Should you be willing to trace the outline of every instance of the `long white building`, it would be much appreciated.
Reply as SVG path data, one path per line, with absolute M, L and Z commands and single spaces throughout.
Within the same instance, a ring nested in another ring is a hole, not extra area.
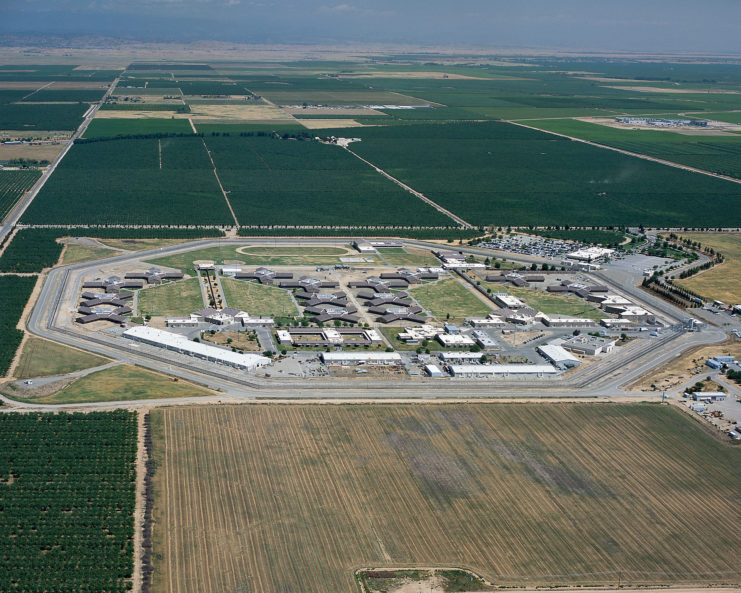
M 272 361 L 264 356 L 256 354 L 245 354 L 231 351 L 202 343 L 193 342 L 186 337 L 178 334 L 144 326 L 137 326 L 126 330 L 123 334 L 124 337 L 132 340 L 212 362 L 225 365 L 242 370 L 251 370 L 268 364 Z
M 449 365 L 448 369 L 452 376 L 457 377 L 484 377 L 501 376 L 524 375 L 537 376 L 554 375 L 559 372 L 556 368 L 550 365 L 510 364 L 476 365 L 465 364 L 460 365 Z
M 320 353 L 321 360 L 326 364 L 354 364 L 365 363 L 375 365 L 388 365 L 401 363 L 401 356 L 396 352 L 339 351 L 325 352 Z

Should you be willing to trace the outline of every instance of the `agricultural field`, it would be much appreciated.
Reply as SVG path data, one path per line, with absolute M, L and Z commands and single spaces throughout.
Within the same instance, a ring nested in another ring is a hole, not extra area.
M 167 119 L 163 118 L 154 118 L 141 119 L 95 118 L 85 131 L 84 138 L 89 139 L 133 135 L 164 134 L 184 134 L 191 135 L 193 131 L 187 119 Z
M 708 171 L 741 179 L 741 134 L 713 135 L 706 134 L 690 135 L 664 130 L 642 130 L 622 129 L 594 123 L 568 119 L 560 120 L 534 121 L 521 122 L 540 129 L 578 138 Z
M 255 282 L 245 282 L 222 277 L 220 280 L 227 306 L 246 311 L 254 316 L 267 316 L 288 317 L 297 316 L 299 312 L 290 295 L 286 290 L 269 286 L 265 286 Z
M 55 240 L 60 236 L 71 232 L 58 229 L 20 229 L 0 257 L 0 272 L 31 273 L 36 273 L 56 265 L 63 249 L 62 245 Z
M 75 593 L 81 591 L 105 591 L 111 593 L 123 593 L 129 590 L 133 567 L 133 549 L 137 430 L 135 413 L 121 410 L 113 412 L 94 412 L 83 414 L 3 414 L 0 418 L 0 447 L 4 452 L 0 460 L 3 519 L 0 523 L 0 554 L 4 559 L 4 567 L 0 574 L 0 591 L 55 591 L 59 593 Z
M 441 281 L 425 283 L 410 290 L 410 293 L 425 310 L 430 311 L 431 315 L 442 321 L 449 320 L 461 321 L 468 317 L 485 317 L 493 309 L 456 279 L 450 278 Z
M 352 132 L 363 140 L 350 145 L 353 151 L 474 225 L 503 224 L 544 226 L 568 224 L 574 226 L 638 225 L 677 226 L 733 226 L 741 224 L 741 212 L 736 207 L 741 191 L 738 184 L 662 165 L 502 122 L 431 124 L 359 128 Z M 718 208 L 705 208 L 708 200 L 718 204 Z M 325 133 L 339 135 L 340 131 Z
M 683 234 L 682 238 L 691 239 L 722 253 L 725 258 L 724 263 L 715 266 L 686 279 L 675 279 L 676 284 L 691 290 L 707 299 L 720 300 L 730 305 L 741 304 L 741 235 L 735 234 L 704 234 Z
M 64 89 L 57 90 L 53 89 L 42 89 L 26 96 L 22 101 L 26 103 L 84 103 L 88 104 L 100 101 L 106 89 L 92 90 L 84 90 Z
M 300 225 L 378 225 L 455 226 L 453 221 L 381 176 L 367 165 L 338 146 L 325 145 L 315 141 L 285 140 L 265 136 L 241 137 L 221 137 L 205 138 L 238 220 L 244 224 L 256 225 L 275 224 Z
M 37 281 L 36 276 L 22 276 L 2 275 L 0 279 L 0 302 L 2 306 L 0 310 L 0 334 L 3 338 L 0 342 L 0 377 L 5 376 L 21 343 L 24 332 L 16 328 L 24 309 Z
M 81 123 L 83 114 L 89 109 L 89 105 L 77 103 L 71 104 L 47 104 L 16 103 L 4 105 L 0 111 L 0 130 L 28 130 L 32 131 L 45 130 L 76 130 Z
M 34 224 L 119 224 L 135 226 L 139 224 L 232 224 L 233 220 L 217 182 L 209 159 L 201 139 L 197 137 L 168 137 L 145 139 L 122 139 L 79 142 L 75 144 L 24 215 L 23 222 Z
M 316 591 L 344 593 L 355 589 L 353 570 L 363 566 L 420 568 L 442 566 L 468 568 L 499 585 L 617 585 L 736 582 L 741 566 L 736 544 L 741 515 L 735 498 L 741 486 L 740 449 L 716 440 L 680 410 L 649 404 L 621 405 L 583 404 L 468 404 L 465 409 L 455 405 L 237 406 L 160 408 L 151 413 L 154 439 L 154 591 Z M 702 555 L 686 554 L 687 549 L 705 549 Z
M 41 171 L 6 171 L 4 170 L 0 172 L 0 220 L 3 219 L 23 195 L 23 194 L 31 189 L 41 175 Z
M 14 372 L 14 376 L 21 379 L 62 375 L 102 365 L 108 363 L 109 359 L 57 343 L 34 337 L 29 337 L 24 344 L 17 367 Z
M 162 316 L 181 316 L 189 314 L 204 307 L 201 289 L 198 278 L 185 279 L 138 291 L 138 310 L 141 315 Z

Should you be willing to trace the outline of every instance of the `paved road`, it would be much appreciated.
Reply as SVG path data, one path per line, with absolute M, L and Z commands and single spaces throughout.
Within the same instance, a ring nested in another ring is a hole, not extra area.
M 28 323 L 30 333 L 110 357 L 116 360 L 175 375 L 220 391 L 221 395 L 210 398 L 184 398 L 180 400 L 149 400 L 142 402 L 113 402 L 74 406 L 104 408 L 126 405 L 150 405 L 220 401 L 241 401 L 259 398 L 387 398 L 400 399 L 412 397 L 450 398 L 513 397 L 605 397 L 623 393 L 620 387 L 654 367 L 674 357 L 681 351 L 695 345 L 725 340 L 725 333 L 718 330 L 690 333 L 668 332 L 662 337 L 642 340 L 634 346 L 622 348 L 602 364 L 576 370 L 563 378 L 537 380 L 518 378 L 503 378 L 494 382 L 458 379 L 428 380 L 416 379 L 394 380 L 334 379 L 280 379 L 256 377 L 182 356 L 174 356 L 159 349 L 129 342 L 105 332 L 94 333 L 65 326 L 57 319 L 61 303 L 75 302 L 80 281 L 87 269 L 100 267 L 99 261 L 53 269 L 49 274 Z M 211 239 L 135 253 L 116 255 L 107 259 L 108 264 L 171 254 L 226 243 L 244 244 L 244 239 Z M 333 240 L 264 239 L 248 241 L 252 243 L 275 244 L 335 244 Z M 657 299 L 656 308 L 669 318 L 681 318 L 683 312 Z M 12 403 L 20 407 L 38 409 L 36 405 Z M 479 252 L 479 248 L 461 248 L 465 252 Z M 638 291 L 641 302 L 651 296 Z M 408 241 L 412 244 L 430 246 L 418 241 Z M 646 394 L 631 394 L 643 399 Z
M 2 226 L 0 226 L 0 244 L 4 240 L 5 236 L 9 233 L 47 181 L 74 143 L 74 140 L 82 136 L 102 104 L 105 102 L 119 81 L 117 77 L 111 84 L 106 92 L 100 101 L 92 105 L 87 114 L 78 128 L 62 151 L 48 167 L 28 194 L 14 206 L 2 222 Z

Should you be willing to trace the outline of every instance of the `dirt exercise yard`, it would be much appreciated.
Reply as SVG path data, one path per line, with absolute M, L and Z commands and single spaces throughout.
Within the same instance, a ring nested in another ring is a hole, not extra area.
M 738 583 L 741 573 L 738 536 L 741 531 L 741 448 L 715 440 L 694 419 L 677 410 L 656 404 L 476 404 L 246 405 L 160 408 L 151 412 L 154 441 L 154 592 L 217 593 L 224 591 L 349 593 L 358 590 L 354 572 L 361 567 L 458 567 L 473 570 L 491 583 L 533 588 L 539 585 L 610 585 Z

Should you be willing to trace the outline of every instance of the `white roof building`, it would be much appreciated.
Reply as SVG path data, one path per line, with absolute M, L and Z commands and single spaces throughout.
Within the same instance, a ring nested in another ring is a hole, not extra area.
M 468 347 L 476 345 L 474 341 L 470 336 L 459 334 L 453 334 L 441 333 L 436 336 L 436 338 L 443 346 L 450 347 Z
M 542 345 L 537 347 L 537 351 L 545 358 L 556 366 L 562 366 L 567 368 L 571 368 L 580 365 L 580 360 L 568 352 L 561 346 L 550 344 L 552 345 Z
M 510 364 L 478 365 L 462 364 L 464 365 L 450 365 L 449 370 L 452 376 L 457 377 L 487 377 L 517 375 L 526 375 L 535 376 L 554 375 L 559 372 L 556 368 L 550 365 Z
M 286 343 L 291 344 L 293 343 L 293 339 L 289 331 L 279 329 L 276 333 L 277 339 L 279 343 L 284 344 Z
M 576 336 L 562 342 L 563 348 L 576 352 L 592 356 L 602 353 L 609 353 L 614 348 L 616 341 L 607 338 L 591 336 Z
M 567 258 L 579 261 L 591 262 L 601 258 L 610 256 L 616 250 L 599 247 L 590 247 L 581 249 L 566 255 Z
M 481 353 L 467 352 L 459 352 L 451 351 L 449 352 L 442 352 L 438 353 L 439 359 L 444 362 L 461 361 L 479 361 L 482 355 Z
M 341 351 L 339 352 L 320 352 L 320 358 L 326 364 L 356 364 L 363 363 L 380 365 L 401 364 L 401 357 L 399 353 L 395 352 L 362 352 Z
M 235 352 L 207 344 L 194 342 L 181 335 L 149 327 L 137 326 L 124 331 L 123 336 L 132 340 L 159 347 L 186 355 L 216 363 L 222 364 L 243 370 L 251 370 L 269 364 L 272 360 L 261 355 Z
M 471 318 L 467 320 L 469 324 L 473 327 L 492 327 L 496 328 L 500 327 L 504 327 L 506 324 L 501 317 L 493 314 L 489 314 L 486 318 Z
M 438 378 L 443 376 L 441 369 L 436 365 L 432 364 L 428 364 L 424 366 L 425 371 L 429 377 Z
M 518 298 L 514 296 L 504 293 L 499 293 L 495 295 L 495 303 L 502 308 L 517 309 L 525 306 L 525 303 Z

